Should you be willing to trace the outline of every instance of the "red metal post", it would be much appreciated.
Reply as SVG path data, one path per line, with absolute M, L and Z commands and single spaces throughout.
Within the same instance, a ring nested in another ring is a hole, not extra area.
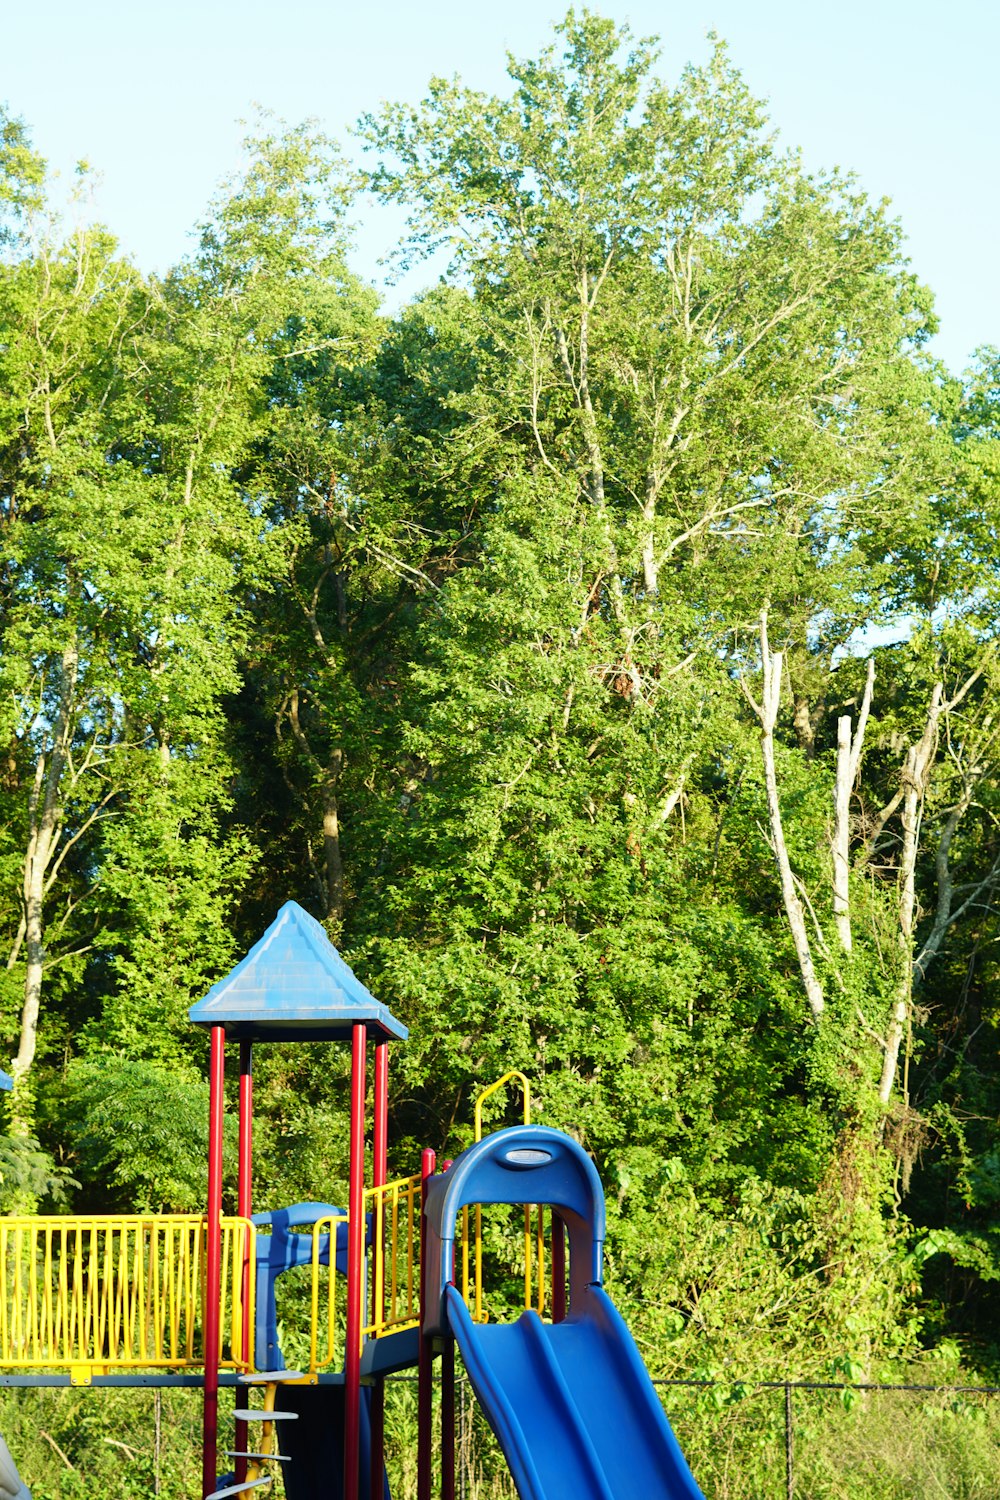
M 348 1244 L 348 1271 L 345 1366 L 344 1500 L 357 1500 L 359 1488 L 360 1426 L 360 1347 L 363 1310 L 364 1235 L 364 1169 L 366 1070 L 366 1025 L 361 1023 L 353 1025 L 350 1127 L 350 1160 Z
M 221 1224 L 224 1098 L 224 1029 L 220 1026 L 212 1026 L 210 1045 L 210 1069 L 208 1188 L 206 1249 L 206 1284 L 203 1322 L 204 1332 L 203 1497 L 215 1491 L 217 1481 L 217 1460 L 221 1266 Z
M 431 1338 L 424 1333 L 427 1311 L 428 1289 L 426 1283 L 426 1268 L 424 1216 L 422 1211 L 421 1216 L 420 1284 L 420 1334 L 418 1356 L 418 1444 L 417 1467 L 417 1500 L 431 1500 L 432 1490 L 432 1362 L 433 1355 Z M 421 1159 L 421 1173 L 424 1196 L 429 1179 L 433 1176 L 436 1163 L 436 1154 L 431 1148 L 424 1148 Z
M 252 1118 L 253 1096 L 252 1061 L 252 1042 L 240 1041 L 239 1114 L 238 1204 L 236 1209 L 240 1217 L 250 1217 L 252 1210 Z
M 456 1459 L 455 1444 L 456 1421 L 455 1384 L 455 1358 L 454 1339 L 446 1334 L 442 1355 L 441 1390 L 441 1500 L 455 1500 Z
M 557 1324 L 566 1318 L 566 1282 L 565 1231 L 562 1219 L 553 1208 L 550 1212 L 552 1247 L 551 1275 L 552 1279 L 552 1321 Z
M 441 1391 L 441 1500 L 455 1500 L 456 1458 L 455 1449 L 456 1427 L 455 1380 L 455 1356 L 454 1339 L 446 1334 L 442 1354 Z M 441 1170 L 446 1173 L 452 1166 L 452 1159 L 446 1159 Z
M 239 1060 L 239 1134 L 237 1212 L 240 1218 L 250 1219 L 252 1211 L 252 1119 L 253 1097 L 252 1064 L 252 1042 L 243 1039 L 240 1043 Z M 241 1283 L 242 1331 L 241 1357 L 246 1367 L 250 1367 L 253 1339 L 253 1332 L 249 1321 L 251 1280 L 254 1271 L 250 1259 L 249 1241 L 245 1244 Z M 248 1425 L 238 1420 L 235 1425 L 235 1447 L 238 1452 L 245 1452 L 248 1447 Z M 245 1480 L 248 1466 L 246 1458 L 237 1458 L 235 1462 L 235 1475 L 237 1483 Z
M 388 1089 L 388 1041 L 379 1041 L 375 1049 L 374 1076 L 373 1168 L 373 1186 L 383 1186 L 387 1180 Z
M 374 1064 L 373 1187 L 385 1186 L 387 1177 L 388 1095 L 388 1041 L 383 1040 L 376 1043 Z M 370 1500 L 382 1500 L 384 1489 L 384 1380 L 377 1378 L 371 1393 L 371 1443 Z M 373 1322 L 379 1313 L 384 1314 L 385 1292 L 383 1279 L 381 1308 L 375 1307 L 378 1290 L 374 1257 L 383 1253 L 383 1247 L 376 1242 L 373 1257 L 372 1284 L 372 1300 Z

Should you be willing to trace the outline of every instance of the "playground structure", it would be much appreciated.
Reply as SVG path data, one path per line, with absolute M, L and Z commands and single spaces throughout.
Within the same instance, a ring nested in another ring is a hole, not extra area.
M 601 1287 L 605 1205 L 597 1171 L 579 1144 L 559 1131 L 531 1124 L 528 1082 L 518 1073 L 504 1075 L 475 1104 L 475 1143 L 437 1172 L 434 1152 L 425 1149 L 418 1174 L 388 1182 L 388 1043 L 406 1038 L 406 1028 L 362 986 L 313 919 L 290 901 L 246 957 L 191 1010 L 190 1019 L 211 1034 L 207 1215 L 0 1218 L 0 1384 L 193 1385 L 204 1390 L 202 1492 L 206 1500 L 266 1492 L 280 1463 L 288 1500 L 389 1500 L 384 1460 L 384 1378 L 401 1369 L 418 1368 L 417 1500 L 432 1500 L 433 1364 L 440 1359 L 440 1486 L 442 1500 L 455 1500 L 455 1349 L 502 1449 L 522 1500 L 623 1500 L 639 1493 L 651 1500 L 697 1500 L 700 1495 L 629 1332 Z M 254 1043 L 334 1040 L 351 1046 L 348 1208 L 317 1201 L 254 1214 L 251 1193 Z M 514 1323 L 489 1323 L 484 1308 L 483 1206 L 523 1209 L 524 1309 Z M 225 1046 L 231 1040 L 239 1051 L 237 1213 L 221 1213 Z M 278 1279 L 296 1268 L 307 1289 L 305 1327 L 297 1330 L 301 1370 L 286 1369 L 276 1300 Z M 524 1123 L 483 1136 L 482 1107 L 491 1094 L 514 1081 L 523 1089 Z M 220 1475 L 220 1388 L 242 1387 L 248 1403 L 236 1405 L 230 1471 Z

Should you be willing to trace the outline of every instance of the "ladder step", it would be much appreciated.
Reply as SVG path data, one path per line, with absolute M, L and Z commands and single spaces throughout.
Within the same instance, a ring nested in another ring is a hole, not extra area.
M 244 1385 L 279 1384 L 285 1382 L 294 1382 L 309 1379 L 307 1375 L 302 1372 L 282 1369 L 269 1372 L 265 1371 L 260 1372 L 240 1374 L 238 1378 L 238 1383 Z
M 297 1412 L 270 1411 L 259 1409 L 236 1409 L 233 1414 L 235 1419 L 245 1421 L 270 1421 L 297 1420 L 299 1415 Z
M 286 1463 L 291 1461 L 288 1456 L 277 1453 L 266 1454 L 257 1452 L 248 1452 L 232 1450 L 227 1450 L 225 1456 L 233 1458 L 244 1458 L 250 1460 Z
M 251 1481 L 245 1481 L 241 1484 L 234 1484 L 218 1489 L 208 1496 L 206 1500 L 223 1500 L 227 1497 L 241 1495 L 244 1491 L 263 1486 L 269 1486 L 272 1482 L 272 1476 L 268 1475 Z

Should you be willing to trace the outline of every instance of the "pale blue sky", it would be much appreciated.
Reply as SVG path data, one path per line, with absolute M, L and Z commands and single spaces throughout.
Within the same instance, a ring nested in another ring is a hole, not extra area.
M 144 267 L 162 269 L 182 254 L 215 184 L 236 162 L 240 132 L 236 120 L 256 101 L 293 122 L 313 115 L 335 136 L 381 99 L 419 100 L 430 73 L 458 73 L 471 85 L 496 91 L 504 86 L 504 53 L 536 54 L 567 6 L 547 0 L 514 0 L 482 8 L 447 0 L 418 5 L 389 0 L 364 6 L 339 0 L 239 0 L 48 0 L 44 5 L 0 0 L 0 99 L 30 123 L 36 145 L 65 173 L 83 156 L 104 174 L 97 205 L 102 216 Z M 960 369 L 979 343 L 1000 344 L 1000 280 L 996 267 L 1000 204 L 997 188 L 997 70 L 1000 59 L 1000 5 L 996 1 L 846 0 L 820 8 L 778 0 L 607 0 L 591 7 L 662 38 L 661 72 L 672 79 L 686 60 L 705 58 L 707 30 L 718 29 L 754 92 L 770 100 L 771 117 L 787 143 L 801 145 L 808 165 L 852 167 L 870 195 L 891 197 L 908 233 L 913 269 L 934 289 L 943 326 L 936 352 Z M 367 212 L 355 255 L 355 268 L 376 281 L 378 256 L 391 248 L 392 222 Z

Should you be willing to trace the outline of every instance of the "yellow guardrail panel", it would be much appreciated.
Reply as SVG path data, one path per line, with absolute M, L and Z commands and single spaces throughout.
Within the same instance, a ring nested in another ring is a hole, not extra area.
M 115 1370 L 156 1367 L 179 1368 L 203 1366 L 203 1308 L 205 1284 L 206 1220 L 194 1215 L 92 1215 L 0 1217 L 0 1367 L 61 1368 Z M 223 1368 L 243 1368 L 243 1283 L 246 1270 L 249 1326 L 254 1320 L 254 1227 L 248 1219 L 222 1219 L 222 1307 L 219 1358 Z
M 341 1319 L 338 1297 L 338 1275 L 336 1265 L 336 1248 L 338 1227 L 349 1223 L 347 1215 L 328 1215 L 315 1221 L 312 1227 L 310 1344 L 308 1373 L 313 1374 L 322 1367 L 343 1363 L 338 1356 L 338 1330 Z M 329 1236 L 328 1266 L 321 1264 L 322 1238 L 325 1234 Z M 323 1293 L 324 1276 L 326 1284 L 325 1299 Z
M 375 1337 L 417 1326 L 420 1318 L 419 1294 L 420 1223 L 422 1208 L 422 1184 L 420 1173 L 365 1191 L 366 1211 L 373 1214 L 372 1298 L 370 1322 L 362 1328 L 362 1337 Z
M 532 1230 L 532 1209 L 526 1205 L 523 1212 L 524 1307 L 534 1309 L 542 1316 L 546 1305 L 546 1287 L 544 1219 L 541 1205 L 535 1210 L 536 1224 Z M 482 1212 L 481 1205 L 475 1205 L 475 1231 L 470 1233 L 470 1212 L 465 1208 L 462 1213 L 462 1277 L 463 1295 L 475 1322 L 488 1322 L 488 1315 L 484 1310 Z M 530 1081 L 521 1070 L 511 1070 L 482 1091 L 476 1100 L 474 1112 L 474 1140 L 479 1143 L 483 1135 L 483 1106 L 490 1097 L 509 1084 L 516 1082 L 520 1086 L 523 1124 L 531 1124 Z M 474 1269 L 470 1267 L 470 1248 L 474 1257 Z

